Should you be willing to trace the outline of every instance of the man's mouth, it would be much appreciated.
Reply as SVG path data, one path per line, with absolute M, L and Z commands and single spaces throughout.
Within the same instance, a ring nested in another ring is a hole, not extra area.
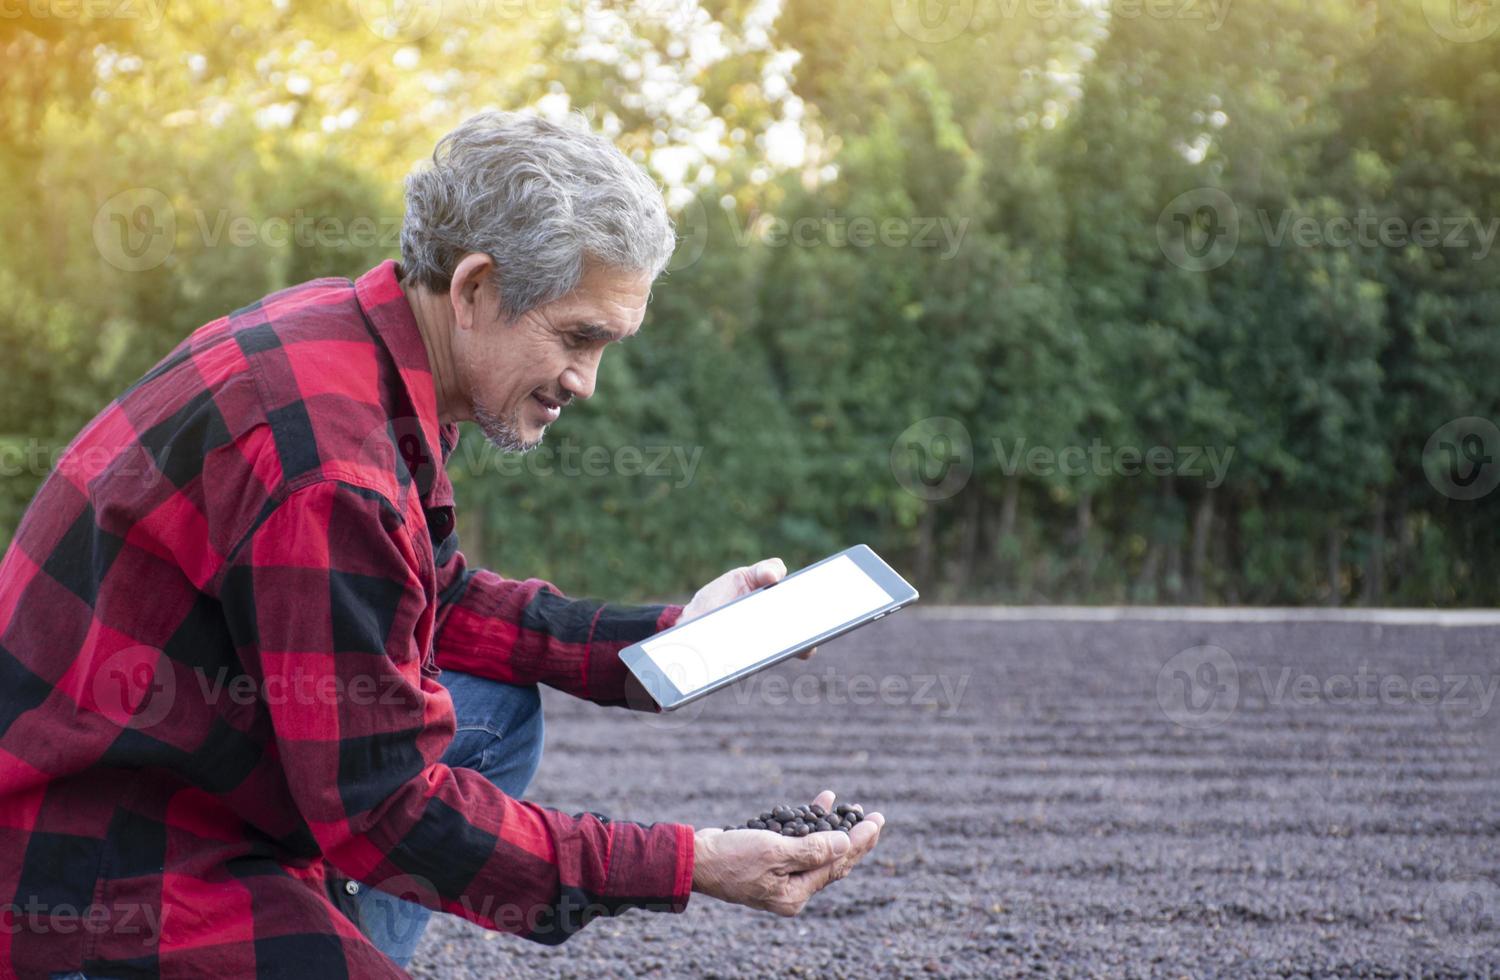
M 546 417 L 549 422 L 554 421 L 559 417 L 562 406 L 561 403 L 554 401 L 543 396 L 538 393 L 533 393 L 532 397 L 541 407 Z

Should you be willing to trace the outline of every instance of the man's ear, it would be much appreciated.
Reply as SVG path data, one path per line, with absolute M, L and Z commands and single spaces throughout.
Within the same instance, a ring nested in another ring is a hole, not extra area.
M 451 281 L 449 292 L 457 329 L 468 329 L 498 317 L 497 293 L 489 288 L 494 272 L 494 262 L 488 255 L 481 253 L 469 253 L 463 257 L 455 268 Z

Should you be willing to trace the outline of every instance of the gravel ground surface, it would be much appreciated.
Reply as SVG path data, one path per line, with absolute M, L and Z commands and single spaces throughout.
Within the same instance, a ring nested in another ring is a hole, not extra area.
M 778 800 L 805 802 L 825 786 L 888 816 L 880 847 L 850 877 L 816 896 L 798 918 L 781 919 L 696 896 L 683 916 L 637 912 L 596 922 L 561 947 L 544 948 L 446 916 L 434 917 L 412 968 L 417 977 L 1332 976 L 1500 976 L 1500 702 L 1500 627 L 1383 626 L 1368 623 L 1000 622 L 940 619 L 910 609 L 670 716 L 639 716 L 548 694 L 546 756 L 528 798 L 561 809 L 708 826 L 739 823 Z

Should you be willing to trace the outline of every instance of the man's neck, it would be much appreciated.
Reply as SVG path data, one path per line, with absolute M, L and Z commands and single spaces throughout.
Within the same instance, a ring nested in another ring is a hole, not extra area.
M 446 294 L 436 294 L 414 283 L 402 281 L 401 285 L 422 337 L 432 375 L 440 423 L 445 424 L 470 418 L 468 402 L 461 395 L 451 349 L 451 326 L 452 314 Z

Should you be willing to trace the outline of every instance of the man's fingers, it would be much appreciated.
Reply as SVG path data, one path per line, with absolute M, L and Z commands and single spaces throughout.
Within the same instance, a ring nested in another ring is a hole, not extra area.
M 886 819 L 881 814 L 876 812 L 868 815 L 849 832 L 851 843 L 851 849 L 848 855 L 851 861 L 856 861 L 874 847 Z
M 803 837 L 787 839 L 789 846 L 784 850 L 783 867 L 793 874 L 833 864 L 849 852 L 853 845 L 848 835 L 835 832 L 820 832 Z
M 803 902 L 835 880 L 842 878 L 848 870 L 841 870 L 844 862 L 836 861 L 831 863 L 808 870 L 794 873 L 789 876 L 788 885 L 799 902 Z
M 780 558 L 768 558 L 757 563 L 751 570 L 750 576 L 753 587 L 760 587 L 773 584 L 786 575 L 786 566 Z
M 835 864 L 833 878 L 836 880 L 847 875 L 853 867 L 869 853 L 875 846 L 884 823 L 884 816 L 878 813 L 873 813 L 854 827 L 849 833 L 851 845 L 849 850 L 840 861 Z
M 848 835 L 850 846 L 839 858 L 823 865 L 789 875 L 789 884 L 803 901 L 833 882 L 846 877 L 855 865 L 874 847 L 885 818 L 878 813 L 858 824 Z M 835 835 L 816 834 L 802 840 Z M 840 833 L 835 836 L 847 836 Z
M 833 808 L 836 797 L 832 790 L 824 790 L 814 799 L 813 804 L 821 807 L 826 812 L 830 812 Z
M 793 840 L 786 866 L 788 870 L 781 893 L 764 907 L 783 916 L 797 915 L 810 898 L 828 885 L 847 876 L 855 865 L 874 847 L 886 819 L 877 812 L 867 816 L 847 834 L 839 832 L 821 832 Z M 823 791 L 815 802 L 832 804 L 832 791 Z

